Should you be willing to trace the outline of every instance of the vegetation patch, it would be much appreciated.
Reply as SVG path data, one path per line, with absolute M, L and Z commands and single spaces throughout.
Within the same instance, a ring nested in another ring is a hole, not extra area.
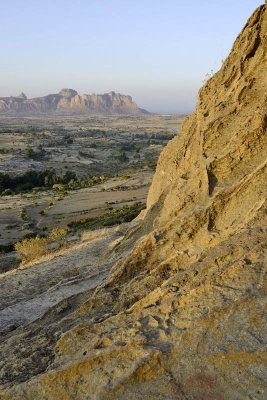
M 13 257 L 9 259 L 5 259 L 1 260 L 0 267 L 0 274 L 3 273 L 4 273 L 10 270 L 17 268 L 19 264 L 19 260 L 18 260 L 14 257 Z
M 63 278 L 70 278 L 74 277 L 79 276 L 79 270 L 77 266 L 73 266 L 63 273 Z
M 75 231 L 80 230 L 93 230 L 109 226 L 118 225 L 125 222 L 129 222 L 136 218 L 139 214 L 146 206 L 144 203 L 136 202 L 132 205 L 126 205 L 119 209 L 115 209 L 109 210 L 100 216 L 91 218 L 87 218 L 82 220 L 77 221 L 73 221 L 67 225 L 68 227 Z
M 12 252 L 15 250 L 14 245 L 13 243 L 11 243 L 4 245 L 0 245 L 0 254 L 4 254 Z
M 53 243 L 57 243 L 57 249 L 65 244 L 65 242 L 68 231 L 66 228 L 57 228 L 53 230 L 49 236 L 40 238 L 40 237 L 31 238 L 27 239 L 27 238 L 15 244 L 15 250 L 19 253 L 19 257 L 22 261 L 29 262 L 38 259 L 43 256 L 54 251 L 48 246 Z
M 58 176 L 53 168 L 49 168 L 39 172 L 32 170 L 27 171 L 25 174 L 12 178 L 7 174 L 0 173 L 0 194 L 3 196 L 32 191 L 36 192 L 48 189 L 54 189 L 58 191 L 72 190 L 89 187 L 98 184 L 105 182 L 108 179 L 104 176 L 95 176 L 83 179 L 77 179 L 75 172 L 68 171 L 64 174 Z
M 42 160 L 44 158 L 45 152 L 39 144 L 38 149 L 39 151 L 36 152 L 31 146 L 27 146 L 24 151 L 24 157 L 27 159 L 38 160 Z

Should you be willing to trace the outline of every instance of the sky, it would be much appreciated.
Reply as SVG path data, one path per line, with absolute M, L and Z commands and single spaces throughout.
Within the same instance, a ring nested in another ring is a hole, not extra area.
M 265 1 L 261 0 L 103 0 L 0 0 L 0 48 L 1 52 L 0 75 L 0 97 L 18 94 L 23 91 L 29 98 L 58 92 L 63 88 L 71 88 L 77 90 L 79 94 L 106 93 L 112 90 L 132 96 L 139 106 L 155 113 L 189 113 L 194 109 L 198 90 L 203 84 L 206 74 L 217 71 L 228 54 L 236 37 L 254 10 Z

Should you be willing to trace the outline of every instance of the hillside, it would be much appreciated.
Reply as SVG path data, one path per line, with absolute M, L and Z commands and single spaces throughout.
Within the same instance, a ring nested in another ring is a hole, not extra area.
M 237 38 L 229 55 L 220 69 L 199 91 L 196 111 L 184 120 L 180 134 L 169 142 L 161 154 L 149 193 L 146 209 L 135 224 L 106 256 L 94 261 L 103 274 L 101 282 L 97 279 L 86 286 L 87 290 L 68 297 L 52 307 L 40 318 L 22 327 L 14 321 L 2 330 L 1 376 L 3 384 L 1 393 L 3 400 L 46 399 L 134 400 L 138 399 L 179 400 L 213 400 L 266 399 L 264 380 L 264 289 L 266 225 L 266 108 L 266 12 L 264 4 L 254 12 Z M 102 255 L 107 246 L 102 244 Z M 88 265 L 92 262 L 87 252 Z M 42 269 L 52 265 L 41 264 Z M 36 294 L 29 292 L 30 300 Z
M 26 95 L 23 93 L 16 97 L 0 97 L 0 114 L 6 114 L 10 115 L 15 114 L 25 115 L 44 114 L 65 114 L 69 115 L 76 114 L 143 114 L 149 113 L 146 110 L 140 109 L 132 99 L 132 97 L 119 94 L 112 91 L 103 95 L 97 94 L 87 95 L 85 94 L 81 96 L 73 89 L 63 89 L 57 94 L 52 94 L 42 97 L 27 99 Z

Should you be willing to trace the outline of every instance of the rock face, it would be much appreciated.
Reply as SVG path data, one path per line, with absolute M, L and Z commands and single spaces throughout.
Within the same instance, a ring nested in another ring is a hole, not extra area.
M 114 399 L 229 400 L 266 398 L 264 391 L 264 256 L 264 211 L 266 195 L 264 176 L 266 165 L 266 81 L 265 77 L 266 53 L 266 18 L 265 5 L 255 11 L 238 37 L 229 56 L 218 73 L 213 76 L 200 91 L 196 111 L 184 120 L 181 134 L 170 142 L 161 154 L 150 192 L 146 211 L 141 220 L 103 261 L 113 265 L 110 274 L 83 303 L 74 310 L 76 298 L 54 308 L 41 319 L 25 327 L 5 329 L 2 349 L 3 376 L 2 399 Z
M 30 99 L 27 99 L 26 95 L 23 93 L 16 97 L 12 97 L 0 98 L 0 114 L 19 114 L 23 115 L 42 114 L 80 114 L 144 114 L 149 112 L 138 107 L 131 97 L 112 92 L 101 95 L 96 94 L 79 96 L 75 90 L 71 89 L 63 89 L 57 94 L 52 94 L 42 97 Z

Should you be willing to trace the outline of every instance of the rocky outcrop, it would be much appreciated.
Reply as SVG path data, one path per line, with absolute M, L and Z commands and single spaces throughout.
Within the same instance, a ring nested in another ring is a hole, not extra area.
M 75 297 L 53 308 L 40 320 L 11 332 L 12 326 L 5 331 L 2 358 L 5 362 L 2 368 L 3 384 L 2 399 L 128 399 L 215 400 L 262 399 L 266 397 L 264 382 L 264 255 L 266 192 L 265 184 L 266 154 L 266 6 L 261 6 L 253 14 L 236 40 L 229 56 L 218 73 L 213 76 L 199 92 L 196 111 L 185 119 L 180 135 L 172 140 L 161 154 L 148 199 L 147 208 L 141 220 L 102 262 L 113 263 L 110 274 L 83 303 L 78 305 Z
M 43 97 L 28 99 L 24 93 L 16 97 L 5 97 L 0 98 L 0 114 L 19 114 L 23 115 L 42 114 L 94 114 L 146 114 L 148 112 L 138 107 L 131 97 L 112 92 L 101 95 L 94 94 L 90 95 L 85 95 L 80 96 L 74 89 L 63 89 L 57 94 L 51 94 Z

